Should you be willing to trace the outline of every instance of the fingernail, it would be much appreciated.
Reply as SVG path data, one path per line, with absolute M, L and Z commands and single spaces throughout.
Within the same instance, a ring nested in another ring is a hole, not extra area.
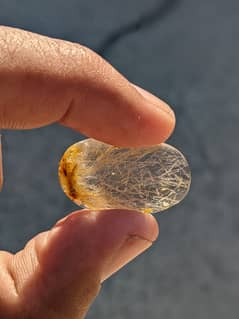
M 143 252 L 152 245 L 152 242 L 136 235 L 129 235 L 125 241 L 119 249 L 112 257 L 109 262 L 105 265 L 102 275 L 102 282 L 108 278 L 114 273 L 116 272 L 125 265 L 131 261 L 136 257 Z
M 170 107 L 163 101 L 158 98 L 154 95 L 140 87 L 134 84 L 133 85 L 138 92 L 139 93 L 148 101 L 154 105 L 158 107 L 162 110 L 167 113 L 174 118 L 175 118 L 175 116 L 174 112 L 171 107 Z

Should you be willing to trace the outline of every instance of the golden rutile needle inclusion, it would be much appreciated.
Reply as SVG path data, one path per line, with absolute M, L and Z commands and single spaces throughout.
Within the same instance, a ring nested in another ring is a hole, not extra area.
M 167 144 L 162 144 L 150 147 L 134 148 L 119 148 L 98 141 L 93 139 L 87 139 L 69 147 L 64 154 L 60 162 L 59 169 L 59 178 L 62 187 L 67 196 L 77 204 L 92 209 L 105 209 L 114 208 L 138 210 L 147 213 L 157 212 L 162 211 L 180 202 L 186 195 L 189 189 L 191 180 L 190 170 L 187 162 L 183 155 L 175 148 Z

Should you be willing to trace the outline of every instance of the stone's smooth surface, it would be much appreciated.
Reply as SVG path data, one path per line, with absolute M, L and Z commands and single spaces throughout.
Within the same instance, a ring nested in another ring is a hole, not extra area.
M 59 178 L 62 187 L 67 196 L 77 204 L 92 209 L 103 209 L 116 208 L 137 210 L 147 213 L 162 211 L 178 203 L 184 198 L 188 191 L 190 186 L 191 178 L 190 170 L 187 162 L 183 155 L 175 148 L 167 144 L 162 144 L 150 147 L 136 148 L 119 148 L 91 139 L 87 139 L 69 147 L 64 154 L 60 162 L 59 169 Z

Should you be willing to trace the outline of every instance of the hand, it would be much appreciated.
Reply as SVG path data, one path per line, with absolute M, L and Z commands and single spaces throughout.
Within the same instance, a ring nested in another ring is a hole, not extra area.
M 10 129 L 29 129 L 57 122 L 102 141 L 120 146 L 132 146 L 149 145 L 163 142 L 171 133 L 175 124 L 175 118 L 172 110 L 163 102 L 149 93 L 131 84 L 111 66 L 91 50 L 79 45 L 45 37 L 16 29 L 0 27 L 0 127 Z M 84 210 L 74 212 L 57 223 L 52 229 L 39 234 L 27 243 L 23 250 L 14 255 L 4 251 L 0 252 L 0 318 L 29 318 L 40 319 L 83 318 L 98 292 L 103 281 L 151 245 L 158 235 L 158 226 L 153 216 L 135 212 L 114 210 L 101 212 Z

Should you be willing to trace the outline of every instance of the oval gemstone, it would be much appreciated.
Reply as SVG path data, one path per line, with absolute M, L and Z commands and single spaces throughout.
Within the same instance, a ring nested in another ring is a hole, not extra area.
M 188 163 L 182 153 L 172 146 L 165 143 L 148 147 L 126 148 L 122 148 L 109 145 L 90 138 L 77 143 L 69 147 L 64 154 L 59 165 L 59 180 L 65 194 L 78 205 L 91 209 L 110 209 L 115 208 L 120 209 L 137 210 L 146 213 L 160 212 L 178 203 L 185 197 L 189 190 L 191 179 L 191 175 Z

